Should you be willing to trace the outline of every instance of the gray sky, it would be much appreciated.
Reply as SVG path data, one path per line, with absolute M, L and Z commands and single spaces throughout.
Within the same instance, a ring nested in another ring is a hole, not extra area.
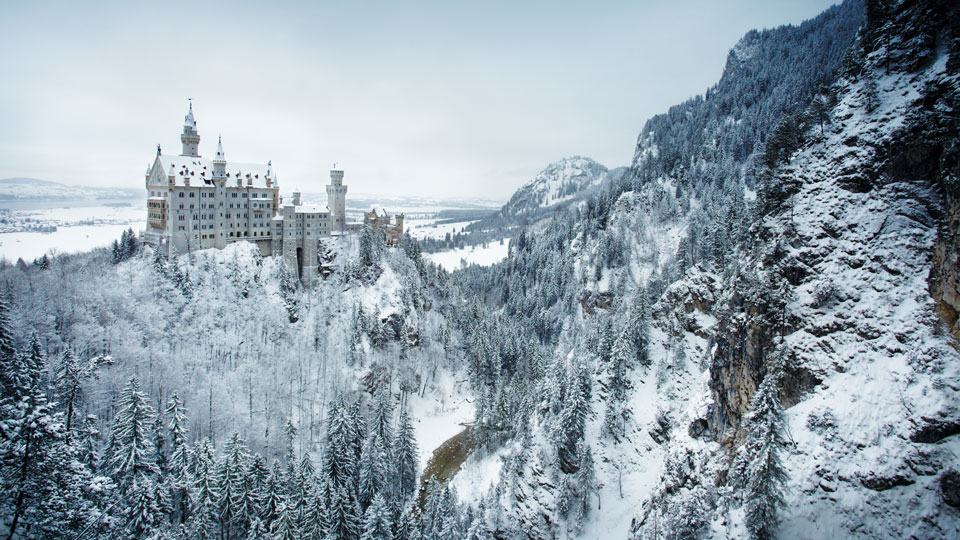
M 3 2 L 0 6 L 0 118 L 0 177 L 27 176 L 78 184 L 142 187 L 144 171 L 160 142 L 165 153 L 180 153 L 179 137 L 189 97 L 193 98 L 203 156 L 213 154 L 220 133 L 228 160 L 274 162 L 282 190 L 322 191 L 332 162 L 342 163 L 351 192 L 425 196 L 505 198 L 550 162 L 569 155 L 586 155 L 610 167 L 629 163 L 636 137 L 646 119 L 705 89 L 719 78 L 729 49 L 747 30 L 800 22 L 824 10 L 833 1 L 738 0 L 734 1 L 528 2 L 513 1 L 375 2 L 357 1 L 199 3 L 149 2 Z

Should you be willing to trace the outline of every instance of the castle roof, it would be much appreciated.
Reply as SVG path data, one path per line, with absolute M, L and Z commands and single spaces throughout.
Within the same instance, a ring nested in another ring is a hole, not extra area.
M 295 207 L 295 212 L 298 213 L 323 214 L 330 212 L 326 206 L 315 205 L 300 205 Z
M 185 186 L 184 179 L 189 177 L 191 186 L 213 185 L 213 161 L 202 157 L 189 156 L 159 155 L 157 160 L 166 177 L 172 173 L 175 179 L 175 186 Z M 247 187 L 248 179 L 252 180 L 252 187 L 261 188 L 269 187 L 274 188 L 278 185 L 270 164 L 227 162 L 225 168 L 227 179 L 226 183 L 227 187 L 236 186 L 236 178 L 241 177 L 243 187 Z M 266 181 L 267 176 L 272 176 L 272 186 L 267 186 Z

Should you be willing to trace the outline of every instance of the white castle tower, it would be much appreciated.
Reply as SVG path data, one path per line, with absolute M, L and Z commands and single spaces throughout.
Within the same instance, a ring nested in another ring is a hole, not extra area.
M 331 182 L 326 187 L 328 202 L 327 206 L 330 212 L 330 220 L 331 230 L 343 231 L 345 228 L 345 197 L 347 190 L 347 186 L 342 183 L 344 171 L 335 164 L 330 171 Z
M 198 148 L 200 140 L 192 110 L 192 100 L 189 106 L 188 114 L 185 116 L 183 132 L 181 135 L 182 149 L 182 156 L 186 156 L 199 157 Z

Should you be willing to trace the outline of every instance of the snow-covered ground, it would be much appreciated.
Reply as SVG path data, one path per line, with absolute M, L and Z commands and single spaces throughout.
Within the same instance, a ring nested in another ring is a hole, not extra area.
M 0 258 L 13 262 L 20 258 L 29 261 L 48 253 L 75 253 L 109 245 L 121 236 L 124 231 L 131 227 L 138 232 L 144 227 L 141 220 L 119 224 L 87 225 L 60 227 L 54 232 L 47 233 L 39 232 L 21 232 L 0 234 Z
M 473 264 L 488 266 L 501 261 L 508 256 L 509 240 L 504 238 L 503 242 L 491 242 L 486 247 L 480 246 L 475 246 L 459 249 L 426 254 L 428 258 L 448 271 L 452 271 L 462 266 Z
M 463 221 L 448 223 L 438 223 L 438 219 L 428 219 L 408 220 L 405 221 L 405 229 L 413 237 L 419 239 L 425 238 L 442 239 L 448 233 L 462 232 L 463 228 L 475 221 Z
M 409 399 L 409 405 L 419 451 L 419 465 L 422 472 L 433 453 L 441 444 L 464 429 L 464 425 L 474 419 L 474 406 L 468 399 L 472 394 L 465 380 L 457 381 L 448 371 L 440 371 L 437 375 L 433 391 L 426 393 L 424 397 L 414 396 Z
M 145 212 L 143 205 L 131 204 L 127 206 L 95 206 L 55 207 L 5 210 L 0 216 L 0 249 L 0 258 L 13 262 L 20 258 L 29 261 L 50 252 L 74 253 L 108 245 L 120 236 L 125 229 L 132 228 L 139 233 L 144 228 Z M 52 232 L 39 232 L 37 228 L 56 229 Z

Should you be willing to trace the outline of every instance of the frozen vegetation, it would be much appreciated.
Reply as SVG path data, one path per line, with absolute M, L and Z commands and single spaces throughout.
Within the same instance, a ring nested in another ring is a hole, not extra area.
M 603 538 L 960 538 L 960 286 L 957 282 L 960 220 L 958 109 L 960 105 L 960 13 L 950 2 L 846 2 L 801 25 L 749 33 L 731 50 L 722 79 L 705 93 L 652 118 L 640 133 L 632 166 L 614 173 L 582 157 L 551 164 L 495 217 L 469 225 L 464 236 L 423 234 L 388 249 L 373 230 L 322 241 L 321 279 L 305 288 L 279 262 L 244 244 L 165 259 L 127 233 L 112 247 L 3 267 L 0 309 L 0 451 L 3 530 L 10 538 L 290 539 L 387 540 Z M 507 208 L 522 199 L 528 213 Z

